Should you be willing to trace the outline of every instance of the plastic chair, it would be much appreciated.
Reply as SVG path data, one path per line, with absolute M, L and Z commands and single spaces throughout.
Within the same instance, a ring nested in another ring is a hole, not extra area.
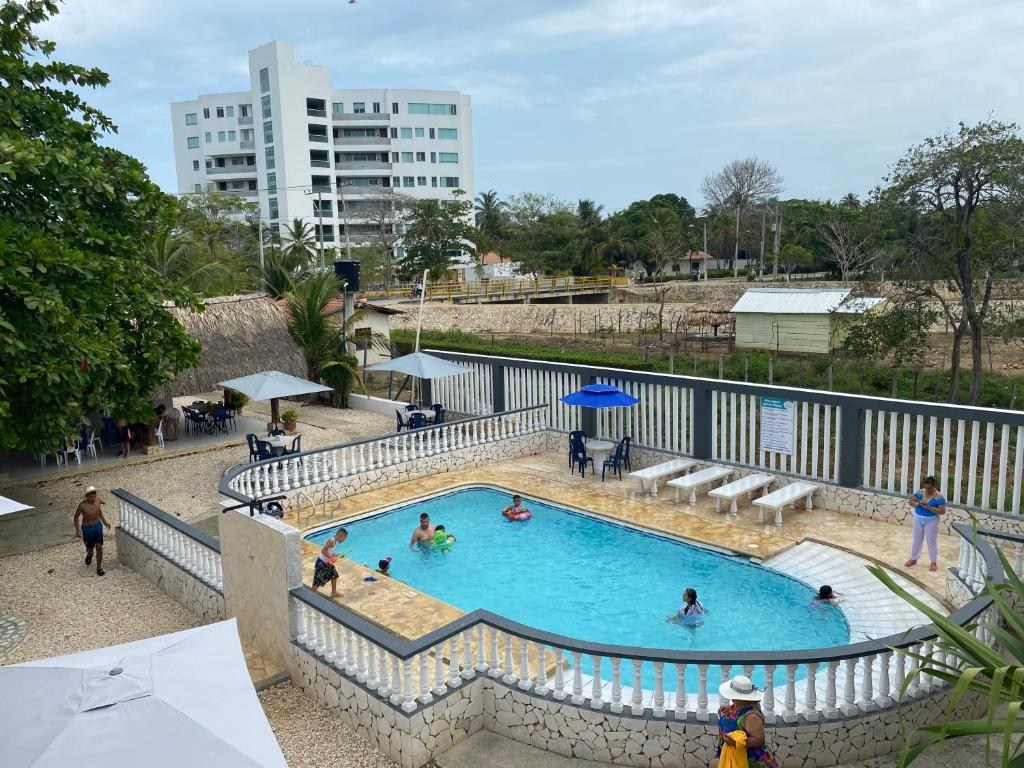
M 588 463 L 591 467 L 592 477 L 595 472 L 593 458 L 587 455 L 581 442 L 572 454 L 573 472 L 578 467 L 582 478 L 585 477 L 585 469 Z
M 257 443 L 258 437 L 254 434 L 250 433 L 245 435 L 249 451 L 249 462 L 257 461 L 258 457 Z
M 268 432 L 268 436 L 271 437 L 284 435 L 286 434 L 285 430 L 277 428 L 279 429 L 273 429 Z
M 624 448 L 622 459 L 623 464 L 627 472 L 631 472 L 630 453 L 630 446 L 633 439 L 629 436 L 624 436 L 621 442 Z
M 229 414 L 222 406 L 213 414 L 211 422 L 211 431 L 216 430 L 221 431 L 225 433 L 229 431 L 227 426 L 229 419 Z
M 411 411 L 420 410 L 419 406 L 414 403 L 410 403 L 405 405 L 405 409 L 407 412 Z
M 445 410 L 443 405 L 439 404 L 432 404 L 431 409 L 435 412 L 434 424 L 440 424 L 444 422 L 444 418 Z
M 296 435 L 293 440 L 290 450 L 285 451 L 286 454 L 296 454 L 301 453 L 301 435 Z
M 408 423 L 403 419 L 401 410 L 396 409 L 396 432 L 399 432 L 403 429 L 408 427 Z
M 86 448 L 91 458 L 98 459 L 98 453 L 95 445 L 99 444 L 101 451 L 103 447 L 102 440 L 96 433 L 94 428 L 90 430 Z
M 163 432 L 164 426 L 163 419 L 161 419 L 155 432 L 154 436 L 160 446 L 163 447 L 164 445 L 164 436 Z
M 409 425 L 408 429 L 418 429 L 424 427 L 426 422 L 424 414 L 418 412 L 410 414 Z
M 617 474 L 620 481 L 622 480 L 621 466 L 623 462 L 623 456 L 624 446 L 622 440 L 617 445 L 612 455 L 605 458 L 602 467 L 602 481 L 604 483 L 605 473 L 608 469 Z
M 256 441 L 257 451 L 257 459 L 262 460 L 273 459 L 274 457 L 271 444 L 265 441 L 259 440 Z
M 570 468 L 573 468 L 573 456 L 575 443 L 576 444 L 582 445 L 585 438 L 585 432 L 578 430 L 569 432 L 569 456 Z

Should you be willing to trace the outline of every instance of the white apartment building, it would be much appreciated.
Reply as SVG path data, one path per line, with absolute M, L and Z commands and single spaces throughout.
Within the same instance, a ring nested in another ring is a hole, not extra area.
M 295 62 L 292 43 L 277 41 L 249 51 L 249 90 L 209 95 L 171 104 L 175 160 L 179 193 L 215 191 L 238 194 L 258 205 L 261 220 L 275 230 L 298 216 L 313 224 L 325 244 L 343 246 L 371 240 L 380 225 L 371 222 L 382 201 L 395 193 L 414 198 L 447 199 L 460 188 L 471 201 L 474 197 L 471 107 L 470 96 L 452 91 L 332 88 L 328 67 Z

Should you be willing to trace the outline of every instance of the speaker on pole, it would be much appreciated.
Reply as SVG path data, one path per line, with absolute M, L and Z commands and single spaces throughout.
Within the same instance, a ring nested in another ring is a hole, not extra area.
M 358 261 L 342 260 L 334 261 L 334 270 L 337 277 L 346 283 L 345 292 L 354 293 L 360 291 L 360 272 L 361 266 Z

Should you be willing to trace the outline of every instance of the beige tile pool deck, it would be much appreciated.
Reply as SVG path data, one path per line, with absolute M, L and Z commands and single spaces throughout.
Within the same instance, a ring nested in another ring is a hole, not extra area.
M 756 508 L 741 503 L 737 516 L 714 512 L 714 501 L 703 495 L 695 506 L 676 502 L 670 488 L 653 497 L 639 492 L 639 482 L 628 477 L 601 482 L 600 476 L 570 475 L 564 455 L 550 453 L 501 462 L 492 466 L 444 473 L 348 497 L 325 515 L 289 514 L 284 520 L 304 531 L 357 517 L 450 489 L 470 485 L 489 484 L 551 502 L 599 514 L 604 517 L 761 560 L 765 560 L 808 538 L 862 555 L 908 577 L 943 601 L 945 578 L 943 567 L 933 575 L 924 564 L 909 569 L 902 566 L 908 555 L 911 529 L 871 519 L 822 510 L 788 512 L 781 527 L 758 522 Z M 381 578 L 371 583 L 362 580 L 373 571 L 349 560 L 339 560 L 339 604 L 410 641 L 461 616 L 463 612 L 396 579 Z M 939 566 L 957 562 L 959 545 L 953 536 L 939 535 Z M 303 540 L 304 582 L 310 586 L 317 547 Z M 395 548 L 407 546 L 408 540 L 395 541 Z

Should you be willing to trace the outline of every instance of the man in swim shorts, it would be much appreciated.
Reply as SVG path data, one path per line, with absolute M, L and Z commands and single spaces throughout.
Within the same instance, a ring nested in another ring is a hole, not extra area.
M 413 531 L 409 545 L 411 551 L 417 545 L 424 546 L 428 546 L 432 544 L 434 538 L 435 528 L 430 522 L 429 515 L 423 512 L 420 516 L 420 523 Z
M 102 569 L 103 551 L 103 527 L 110 528 L 110 524 L 103 515 L 101 506 L 106 503 L 98 499 L 97 492 L 95 486 L 89 486 L 86 490 L 85 498 L 77 507 L 74 517 L 74 523 L 77 537 L 82 538 L 86 549 L 85 564 L 91 564 L 95 550 L 96 560 L 96 572 L 98 576 L 103 576 L 106 572 Z

